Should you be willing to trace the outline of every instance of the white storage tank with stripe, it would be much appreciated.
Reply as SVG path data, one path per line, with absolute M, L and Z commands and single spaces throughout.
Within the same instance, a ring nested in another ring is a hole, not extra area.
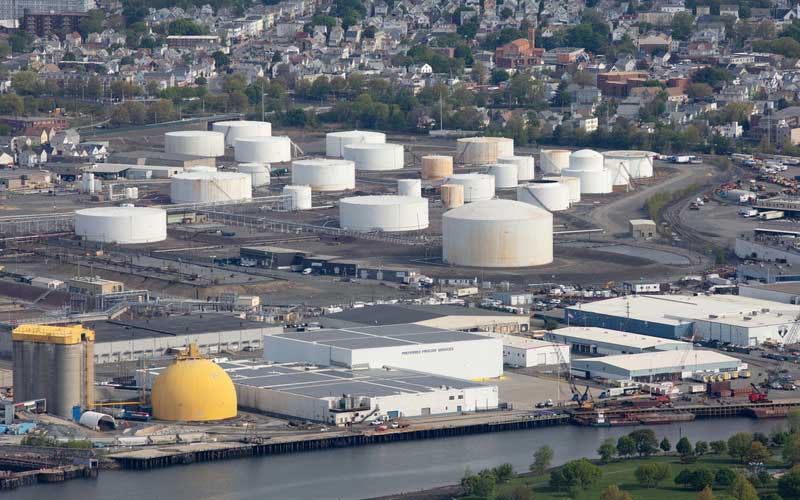
M 625 150 L 619 151 L 608 151 L 603 153 L 607 169 L 614 165 L 624 165 L 631 178 L 636 179 L 653 177 L 653 158 L 655 154 L 647 151 Z
M 348 144 L 343 147 L 343 153 L 344 159 L 354 161 L 356 170 L 372 171 L 395 170 L 403 169 L 404 164 L 404 149 L 402 145 L 386 143 L 382 144 L 358 143 L 353 144 Z
M 125 207 L 103 207 L 84 209 L 76 211 L 74 231 L 76 235 L 90 241 L 123 244 L 138 244 L 158 242 L 167 239 L 167 214 L 165 210 L 157 208 L 129 206 Z
M 172 203 L 205 203 L 247 200 L 252 198 L 252 189 L 251 176 L 247 174 L 234 172 L 189 172 L 177 174 L 172 177 L 170 194 Z
M 190 130 L 188 131 L 175 131 L 165 133 L 165 153 L 181 154 L 205 157 L 216 157 L 225 155 L 225 143 L 224 136 L 221 132 Z
M 500 156 L 497 160 L 498 163 L 503 164 L 513 164 L 517 165 L 518 181 L 524 181 L 533 180 L 535 177 L 535 165 L 533 156 Z
M 248 174 L 251 176 L 251 182 L 253 187 L 260 187 L 270 185 L 270 167 L 268 164 L 260 163 L 242 163 L 237 166 L 237 172 Z
M 290 196 L 287 208 L 289 210 L 308 210 L 312 208 L 312 191 L 310 186 L 304 185 L 286 185 L 283 189 L 282 194 Z
M 442 226 L 443 240 L 443 259 L 446 263 L 462 266 L 500 268 L 524 267 L 548 264 L 553 261 L 553 217 L 551 213 L 538 207 L 516 201 L 499 199 L 477 202 L 450 210 L 443 214 Z
M 497 157 L 514 156 L 514 142 L 512 138 L 498 137 L 469 137 L 458 139 L 456 157 L 459 162 L 468 165 L 480 165 L 497 163 Z
M 577 203 L 581 201 L 580 177 L 552 176 L 544 176 L 541 180 L 551 180 L 559 182 L 568 186 L 569 190 L 570 203 Z
M 389 232 L 414 231 L 427 228 L 429 224 L 428 211 L 428 200 L 420 197 L 397 196 L 393 195 L 375 195 L 343 198 L 339 201 L 340 227 L 351 230 L 362 231 L 384 231 Z
M 604 161 L 605 168 L 608 170 L 612 180 L 612 184 L 615 186 L 625 186 L 630 184 L 629 165 L 627 162 L 614 159 L 610 159 L 606 157 Z
M 560 211 L 568 209 L 570 205 L 570 197 L 569 188 L 567 185 L 555 180 L 540 180 L 517 186 L 517 200 L 526 203 L 542 208 L 551 212 L 556 211 Z
M 421 179 L 398 179 L 397 184 L 398 195 L 403 196 L 421 197 Z
M 499 163 L 488 166 L 488 174 L 495 176 L 495 189 L 514 189 L 518 184 L 518 166 L 514 163 Z
M 467 203 L 492 199 L 495 194 L 495 177 L 491 175 L 474 173 L 466 173 L 462 174 L 456 174 L 446 177 L 444 184 L 459 184 L 463 186 L 464 190 L 464 202 Z
M 448 209 L 452 208 L 456 208 L 464 205 L 464 186 L 460 184 L 443 184 L 441 187 L 441 200 L 443 207 Z
M 362 143 L 377 144 L 382 144 L 386 142 L 386 138 L 385 134 L 379 132 L 354 130 L 350 131 L 333 132 L 326 134 L 326 156 L 330 157 L 341 158 L 344 154 L 344 146 L 350 144 Z
M 607 194 L 613 191 L 611 172 L 605 169 L 594 171 L 588 171 L 568 169 L 562 172 L 563 176 L 572 177 L 576 177 L 580 179 L 581 194 Z
M 236 120 L 232 121 L 223 121 L 212 123 L 212 130 L 221 133 L 225 136 L 225 144 L 229 147 L 234 147 L 236 139 L 245 137 L 262 136 L 271 136 L 272 130 L 270 122 L 260 121 Z
M 570 158 L 570 151 L 563 149 L 542 149 L 540 152 L 540 158 L 539 167 L 543 174 L 559 174 L 565 169 L 569 168 Z
M 287 162 L 291 160 L 291 154 L 292 146 L 291 139 L 287 136 L 255 136 L 235 139 L 235 161 L 245 163 L 276 163 Z
M 297 160 L 292 162 L 292 184 L 307 185 L 311 187 L 313 191 L 339 191 L 355 189 L 355 166 L 353 161 L 338 159 L 318 159 Z

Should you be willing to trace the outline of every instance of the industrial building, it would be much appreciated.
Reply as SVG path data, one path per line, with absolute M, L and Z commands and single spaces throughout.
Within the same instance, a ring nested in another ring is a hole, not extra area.
M 108 159 L 108 163 L 128 164 L 140 166 L 160 166 L 175 167 L 184 169 L 196 166 L 206 165 L 207 166 L 216 166 L 216 159 L 212 157 L 154 151 L 144 151 L 139 150 L 127 152 L 116 152 L 110 155 Z
M 704 350 L 647 352 L 636 354 L 617 355 L 597 358 L 573 359 L 571 369 L 573 375 L 584 378 L 615 380 L 630 380 L 644 382 L 679 380 L 690 377 L 697 372 L 711 373 L 734 372 L 748 367 L 738 359 L 715 351 Z
M 352 369 L 363 368 L 379 369 L 387 366 L 445 376 L 468 379 L 494 378 L 502 375 L 502 342 L 498 339 L 472 334 L 412 324 L 391 325 L 334 329 L 266 335 L 263 339 L 264 359 L 279 363 L 304 362 L 325 366 L 344 366 Z
M 783 303 L 784 304 L 800 304 L 800 282 L 778 282 L 766 284 L 740 284 L 738 287 L 740 296 Z
M 570 357 L 570 346 L 562 343 L 542 341 L 530 338 L 512 335 L 503 335 L 491 337 L 501 339 L 503 346 L 503 363 L 508 366 L 525 368 L 539 366 L 549 366 L 569 363 Z
M 741 345 L 758 345 L 768 340 L 782 343 L 783 335 L 794 322 L 798 312 L 790 306 L 776 302 L 733 295 L 706 295 L 690 296 L 668 295 L 637 295 L 620 297 L 568 307 L 567 314 L 573 325 L 591 326 L 674 339 L 693 337 Z
M 190 344 L 195 343 L 202 353 L 217 353 L 225 351 L 239 351 L 245 348 L 260 349 L 262 336 L 282 332 L 282 327 L 241 319 L 235 316 L 217 313 L 204 313 L 200 314 L 131 320 L 121 319 L 85 322 L 85 326 L 94 332 L 93 356 L 95 363 L 100 364 L 146 359 L 155 359 L 167 356 L 177 349 L 184 349 Z M 10 356 L 12 350 L 8 335 L 0 335 L 0 355 Z
M 367 369 L 352 371 L 339 368 L 320 368 L 290 364 L 270 364 L 254 361 L 226 361 L 216 365 L 224 370 L 233 382 L 239 407 L 255 410 L 278 416 L 337 425 L 362 422 L 381 417 L 395 418 L 436 415 L 498 408 L 498 390 L 496 386 L 448 377 L 433 375 L 395 368 Z M 148 374 L 150 381 L 164 368 L 156 368 Z
M 48 412 L 68 418 L 73 418 L 73 408 L 77 406 L 85 410 L 91 408 L 94 403 L 94 369 L 93 356 L 94 332 L 90 329 L 77 325 L 65 327 L 38 325 L 21 325 L 13 330 L 11 337 L 13 345 L 13 365 L 14 397 L 17 402 L 45 398 Z
M 657 226 L 655 221 L 647 219 L 633 219 L 629 221 L 631 237 L 636 240 L 647 240 L 657 236 Z
M 684 350 L 692 348 L 692 343 L 621 331 L 592 327 L 577 327 L 571 326 L 547 332 L 543 339 L 553 342 L 568 344 L 573 352 L 581 354 L 594 355 L 614 355 L 673 350 Z

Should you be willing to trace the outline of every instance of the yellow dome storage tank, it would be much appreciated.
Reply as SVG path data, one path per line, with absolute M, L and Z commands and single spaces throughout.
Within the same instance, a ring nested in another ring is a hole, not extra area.
M 228 419 L 237 416 L 237 398 L 234 386 L 228 374 L 216 364 L 202 357 L 195 345 L 191 345 L 187 353 L 178 357 L 177 361 L 158 376 L 153 384 L 151 396 L 154 417 L 161 420 L 180 421 L 212 421 Z

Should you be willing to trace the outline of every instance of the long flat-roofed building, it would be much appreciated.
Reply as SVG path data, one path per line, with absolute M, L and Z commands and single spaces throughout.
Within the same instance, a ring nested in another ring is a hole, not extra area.
M 665 351 L 609 356 L 597 358 L 573 359 L 571 367 L 572 374 L 584 378 L 598 378 L 612 380 L 630 380 L 643 382 L 681 380 L 699 372 L 716 373 L 737 371 L 747 366 L 738 359 L 715 351 L 705 350 L 694 350 L 689 352 L 685 351 Z
M 349 368 L 379 369 L 387 366 L 464 379 L 478 379 L 500 377 L 503 372 L 502 340 L 496 338 L 412 324 L 397 324 L 382 326 L 360 327 L 265 335 L 263 339 L 264 359 L 276 362 L 306 362 L 324 366 L 341 366 Z
M 579 327 L 571 326 L 547 332 L 544 336 L 545 340 L 568 344 L 573 352 L 581 354 L 596 355 L 612 355 L 671 350 L 684 350 L 692 348 L 692 343 L 633 333 L 594 327 Z
M 229 361 L 218 364 L 233 380 L 239 406 L 279 416 L 339 425 L 367 421 L 380 417 L 394 418 L 427 416 L 498 408 L 498 387 L 482 383 L 394 368 L 358 370 L 312 367 L 306 365 L 276 364 L 253 361 Z M 148 386 L 165 367 L 148 370 Z M 139 371 L 140 380 L 144 373 Z

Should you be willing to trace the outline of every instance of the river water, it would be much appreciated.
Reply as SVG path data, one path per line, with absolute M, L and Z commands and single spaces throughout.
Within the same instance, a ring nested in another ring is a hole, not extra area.
M 239 459 L 174 467 L 149 471 L 102 471 L 97 480 L 74 480 L 55 485 L 37 485 L 1 495 L 5 499 L 34 499 L 85 500 L 92 499 L 125 500 L 159 499 L 182 500 L 209 499 L 215 500 L 274 499 L 308 500 L 327 499 L 359 499 L 458 483 L 467 467 L 474 472 L 509 461 L 519 471 L 527 470 L 536 448 L 548 443 L 555 452 L 554 465 L 583 456 L 596 457 L 595 451 L 603 440 L 630 432 L 634 427 L 606 428 L 589 428 L 570 426 L 548 428 L 339 449 L 265 457 Z M 724 439 L 739 431 L 770 433 L 773 429 L 785 427 L 785 420 L 765 421 L 738 418 L 717 420 L 701 420 L 653 427 L 659 439 L 666 436 L 674 446 L 681 436 L 688 436 L 692 441 Z

